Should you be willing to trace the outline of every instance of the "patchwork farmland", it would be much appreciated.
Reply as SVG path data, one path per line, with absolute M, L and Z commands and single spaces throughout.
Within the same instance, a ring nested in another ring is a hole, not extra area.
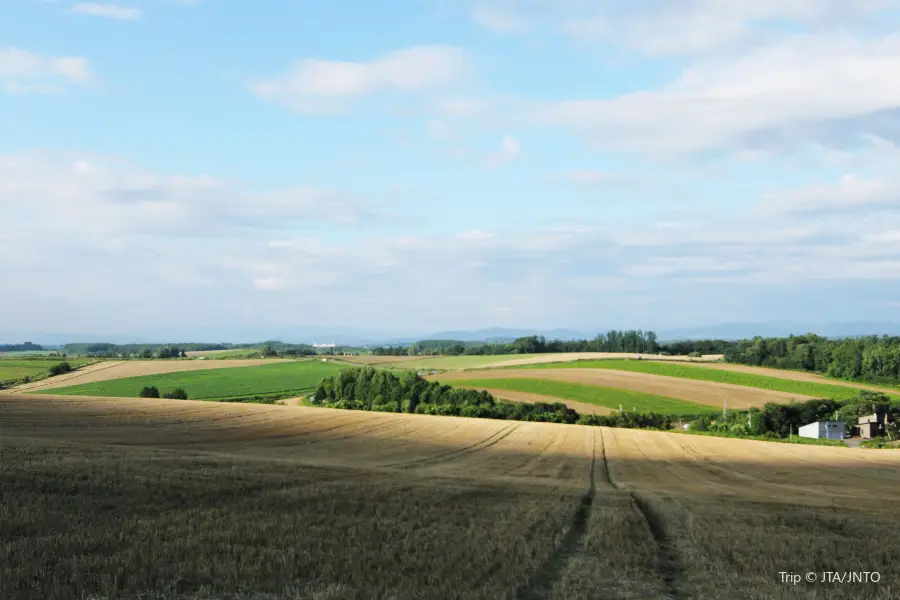
M 185 361 L 178 360 L 116 361 L 103 361 L 67 374 L 15 388 L 19 392 L 40 392 L 73 386 L 143 376 L 186 372 L 203 370 L 228 369 L 242 367 L 256 367 L 269 364 L 287 364 L 284 360 L 278 359 L 268 360 L 238 360 L 204 361 L 195 360 Z
M 322 378 L 336 374 L 343 367 L 334 363 L 309 360 L 288 361 L 276 360 L 263 365 L 256 361 L 233 368 L 195 369 L 183 369 L 140 376 L 119 377 L 55 389 L 51 393 L 62 395 L 98 396 L 111 397 L 136 397 L 144 387 L 153 386 L 164 392 L 179 388 L 186 390 L 192 399 L 227 399 L 297 395 L 310 392 Z M 171 365 L 197 365 L 197 362 L 172 362 Z M 215 363 L 199 363 L 200 367 Z M 47 387 L 39 391 L 44 394 Z
M 544 393 L 553 386 L 550 382 L 561 384 L 575 384 L 586 395 L 571 399 L 585 402 L 590 396 L 590 387 L 596 388 L 593 396 L 600 405 L 617 408 L 620 401 L 611 399 L 614 395 L 607 390 L 622 390 L 649 397 L 680 401 L 686 410 L 684 414 L 697 414 L 696 406 L 722 408 L 724 399 L 734 408 L 760 407 L 769 402 L 782 403 L 810 399 L 805 395 L 732 384 L 607 369 L 573 368 L 542 368 L 532 367 L 512 369 L 488 369 L 459 372 L 447 372 L 426 377 L 450 385 L 472 386 L 466 382 L 476 381 L 475 387 L 488 386 L 495 380 L 509 382 L 520 380 L 534 382 L 524 386 L 508 383 L 494 387 L 516 385 L 515 389 L 527 392 Z M 652 401 L 641 402 L 649 406 Z
M 900 587 L 900 577 L 887 558 L 899 553 L 900 453 L 798 446 L 594 427 L 204 402 L 0 394 L 4 429 L 1 522 L 16 525 L 6 531 L 3 582 L 6 598 L 57 600 L 73 598 L 256 599 L 417 597 L 422 598 L 742 598 L 821 597 L 823 585 L 784 583 L 778 572 L 878 571 L 879 582 L 829 588 L 828 597 L 895 598 Z

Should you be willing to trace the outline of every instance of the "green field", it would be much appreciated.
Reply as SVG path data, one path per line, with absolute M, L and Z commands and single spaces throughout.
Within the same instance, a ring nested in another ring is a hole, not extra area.
M 587 360 L 564 363 L 550 363 L 527 366 L 531 369 L 585 368 L 617 370 L 668 376 L 688 379 L 731 384 L 789 393 L 793 393 L 822 398 L 841 399 L 849 399 L 857 396 L 861 388 L 848 387 L 814 382 L 798 381 L 756 374 L 722 370 L 669 362 L 662 362 L 643 360 L 631 360 L 611 359 L 609 360 Z M 509 369 L 518 369 L 527 367 L 509 367 Z
M 340 365 L 315 361 L 285 361 L 285 363 L 256 366 L 191 371 L 117 379 L 62 388 L 53 390 L 53 394 L 118 397 L 136 397 L 144 386 L 156 386 L 163 394 L 177 388 L 185 389 L 191 399 L 209 400 L 299 394 L 313 390 L 323 378 L 337 374 L 342 369 Z
M 4 359 L 0 360 L 0 382 L 5 381 L 19 381 L 28 376 L 33 380 L 37 378 L 43 378 L 48 372 L 51 367 L 62 362 L 68 362 L 74 368 L 93 362 L 95 360 L 74 358 L 72 359 L 36 359 L 32 360 L 22 359 L 16 360 Z
M 675 415 L 697 415 L 718 412 L 718 408 L 666 397 L 625 390 L 575 383 L 530 379 L 473 379 L 471 380 L 454 380 L 447 383 L 457 387 L 484 389 L 499 389 L 539 394 L 569 400 L 592 404 L 618 410 L 621 404 L 625 411 L 650 412 Z

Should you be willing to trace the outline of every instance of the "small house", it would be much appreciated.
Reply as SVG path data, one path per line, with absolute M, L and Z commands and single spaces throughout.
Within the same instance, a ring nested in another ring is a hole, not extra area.
M 802 426 L 798 430 L 798 436 L 813 439 L 819 439 L 842 440 L 845 436 L 845 423 L 841 421 L 826 420 L 812 423 Z
M 883 411 L 877 411 L 876 413 L 859 417 L 858 422 L 859 436 L 865 439 L 870 439 L 884 435 L 885 431 L 884 426 L 890 419 L 890 415 Z

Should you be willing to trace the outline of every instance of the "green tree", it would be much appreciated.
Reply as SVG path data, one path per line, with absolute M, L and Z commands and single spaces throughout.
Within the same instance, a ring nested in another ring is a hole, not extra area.
M 153 386 L 146 386 L 139 392 L 139 397 L 144 398 L 160 398 L 160 393 L 157 387 Z
M 51 366 L 49 370 L 49 376 L 55 376 L 71 372 L 73 370 L 71 364 L 65 361 Z

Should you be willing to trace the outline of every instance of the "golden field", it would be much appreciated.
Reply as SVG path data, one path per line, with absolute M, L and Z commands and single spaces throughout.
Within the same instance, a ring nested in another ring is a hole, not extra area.
M 3 552 L 0 597 L 42 600 L 152 598 L 156 599 L 533 598 L 897 598 L 900 582 L 892 557 L 900 555 L 900 452 L 791 445 L 606 428 L 255 405 L 5 394 L 0 399 Z M 880 571 L 878 584 L 785 584 L 779 571 Z

